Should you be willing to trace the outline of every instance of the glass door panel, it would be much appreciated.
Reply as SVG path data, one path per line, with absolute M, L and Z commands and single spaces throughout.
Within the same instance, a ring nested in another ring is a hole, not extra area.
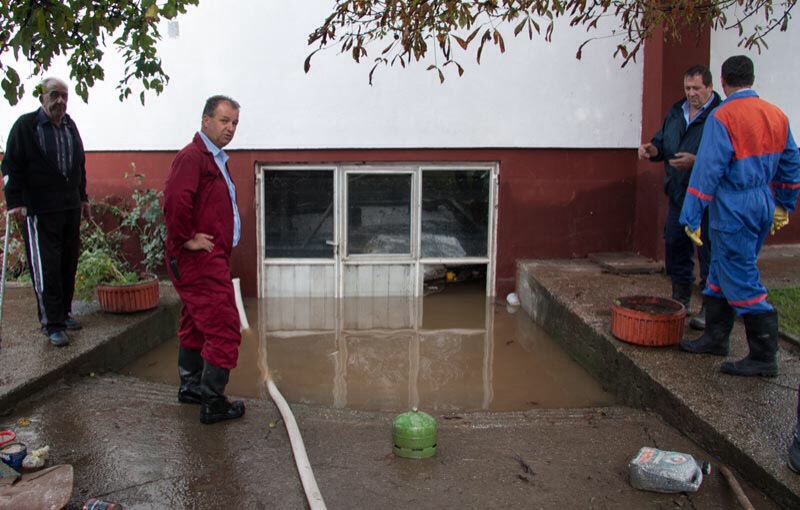
M 426 170 L 422 172 L 421 240 L 421 257 L 426 258 L 447 258 L 488 257 L 489 210 L 491 181 L 491 171 L 487 169 L 479 170 Z
M 268 170 L 264 172 L 265 197 L 264 248 L 266 258 L 317 259 L 334 259 L 334 172 L 330 170 Z
M 347 255 L 411 255 L 411 212 L 412 173 L 346 173 L 347 202 Z

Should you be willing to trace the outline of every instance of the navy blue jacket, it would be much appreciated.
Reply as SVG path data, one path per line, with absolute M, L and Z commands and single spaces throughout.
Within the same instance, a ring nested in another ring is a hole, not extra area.
M 713 92 L 713 101 L 688 127 L 687 129 L 682 106 L 686 99 L 676 102 L 670 109 L 661 128 L 652 139 L 651 143 L 658 149 L 658 155 L 650 161 L 664 161 L 665 170 L 664 191 L 673 206 L 679 209 L 682 207 L 692 170 L 683 171 L 675 168 L 667 162 L 674 158 L 675 153 L 682 152 L 697 154 L 706 120 L 713 110 L 721 104 L 721 99 L 717 92 Z

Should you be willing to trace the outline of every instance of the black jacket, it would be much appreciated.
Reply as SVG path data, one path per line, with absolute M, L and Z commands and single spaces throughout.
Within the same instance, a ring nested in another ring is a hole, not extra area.
M 676 102 L 670 109 L 661 128 L 652 139 L 651 143 L 658 149 L 658 156 L 651 159 L 651 161 L 664 161 L 665 168 L 664 191 L 672 204 L 679 209 L 682 207 L 692 170 L 682 171 L 671 166 L 668 161 L 674 158 L 675 153 L 682 152 L 697 154 L 706 120 L 711 113 L 721 102 L 721 97 L 713 91 L 713 102 L 686 128 L 682 106 L 686 99 Z
M 67 114 L 63 121 L 72 134 L 74 142 L 73 164 L 65 177 L 50 161 L 44 151 L 37 142 L 36 128 L 38 119 L 38 110 L 21 116 L 15 123 L 10 132 L 6 149 L 2 162 L 2 172 L 5 184 L 4 191 L 8 210 L 25 206 L 30 214 L 57 212 L 80 208 L 81 201 L 87 201 L 86 186 L 85 156 L 82 141 L 74 123 Z

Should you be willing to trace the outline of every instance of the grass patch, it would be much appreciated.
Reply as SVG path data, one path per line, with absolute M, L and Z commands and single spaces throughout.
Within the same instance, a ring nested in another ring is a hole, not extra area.
M 800 336 L 800 287 L 791 287 L 787 288 L 769 289 L 769 302 L 777 309 L 779 316 L 779 324 L 781 329 L 792 334 Z

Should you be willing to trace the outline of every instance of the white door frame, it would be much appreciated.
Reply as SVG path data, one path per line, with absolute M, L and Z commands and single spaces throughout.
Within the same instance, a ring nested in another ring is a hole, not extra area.
M 343 269 L 345 265 L 407 264 L 412 266 L 411 272 L 413 276 L 413 294 L 419 296 L 424 291 L 424 264 L 464 265 L 469 264 L 483 264 L 487 265 L 486 295 L 494 296 L 496 263 L 496 245 L 499 165 L 495 163 L 395 163 L 360 165 L 346 164 L 281 164 L 255 163 L 255 202 L 257 237 L 258 277 L 258 297 L 268 296 L 265 274 L 268 266 L 333 266 L 335 297 L 344 296 Z M 329 259 L 281 258 L 266 258 L 265 253 L 264 210 L 265 198 L 264 171 L 299 170 L 333 171 L 334 199 L 333 213 L 334 237 L 330 242 L 334 248 L 334 257 Z M 487 239 L 487 257 L 442 258 L 422 258 L 420 244 L 421 235 L 422 174 L 429 171 L 458 171 L 486 170 L 490 172 L 490 179 Z M 360 173 L 381 174 L 408 174 L 412 175 L 411 210 L 410 255 L 347 255 L 346 237 L 347 219 L 347 175 Z

